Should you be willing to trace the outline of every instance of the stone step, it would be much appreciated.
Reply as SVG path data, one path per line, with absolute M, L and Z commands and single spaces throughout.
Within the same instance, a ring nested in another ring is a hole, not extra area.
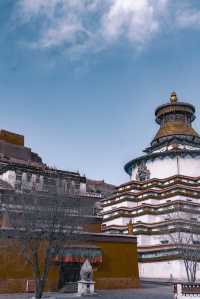
M 78 290 L 78 283 L 76 282 L 68 282 L 58 291 L 61 293 L 76 293 Z

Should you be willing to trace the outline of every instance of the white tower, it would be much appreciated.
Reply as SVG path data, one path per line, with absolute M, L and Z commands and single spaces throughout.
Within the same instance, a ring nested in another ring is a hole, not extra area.
M 137 236 L 140 267 L 140 276 L 148 278 L 181 279 L 185 279 L 187 275 L 184 266 L 183 251 L 180 244 L 184 238 L 186 240 L 193 238 L 191 246 L 196 246 L 198 239 L 197 232 L 200 232 L 200 137 L 196 131 L 192 128 L 192 123 L 195 118 L 195 107 L 190 104 L 178 101 L 175 91 L 173 92 L 168 103 L 158 107 L 155 112 L 156 120 L 160 127 L 150 146 L 144 150 L 145 154 L 128 162 L 125 166 L 125 170 L 131 178 L 130 182 L 119 186 L 114 193 L 110 197 L 103 201 L 103 206 L 104 230 L 109 233 L 128 233 L 128 224 L 131 220 L 133 224 L 133 233 Z M 197 268 L 197 274 L 200 279 L 200 272 Z

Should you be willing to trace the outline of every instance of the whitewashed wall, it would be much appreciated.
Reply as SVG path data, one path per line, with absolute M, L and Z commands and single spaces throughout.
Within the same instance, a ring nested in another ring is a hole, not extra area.
M 109 221 L 104 221 L 105 224 L 109 226 L 110 225 L 123 225 L 121 226 L 125 225 L 129 225 L 128 224 L 130 220 L 130 218 L 120 217 L 117 218 Z
M 172 261 L 168 261 L 149 263 L 139 263 L 139 272 L 140 278 L 159 279 L 166 279 L 168 280 L 172 278 L 177 279 L 186 279 L 186 274 L 184 270 L 182 262 L 178 260 L 174 260 Z
M 80 192 L 82 193 L 86 193 L 86 183 L 80 183 Z
M 179 174 L 194 177 L 200 176 L 200 157 L 193 158 L 189 156 L 188 156 L 184 158 L 180 157 L 178 159 L 178 164 L 176 158 L 171 159 L 173 158 L 166 157 L 162 160 L 158 158 L 152 161 L 148 161 L 147 160 L 146 165 L 150 172 L 150 178 L 157 178 L 161 179 L 169 177 L 175 175 Z M 138 168 L 138 167 L 134 168 L 133 168 L 131 180 L 136 180 L 136 176 Z
M 185 280 L 187 279 L 187 277 L 185 269 L 184 262 L 180 260 L 173 260 L 169 261 L 165 261 L 153 263 L 139 263 L 139 272 L 140 278 L 159 279 L 159 278 L 168 280 L 172 279 Z M 197 280 L 200 280 L 200 267 L 198 264 L 197 271 Z
M 8 170 L 10 171 L 7 171 L 1 175 L 0 176 L 1 179 L 7 182 L 14 188 L 15 186 L 16 179 L 16 175 L 15 171 L 14 171 Z

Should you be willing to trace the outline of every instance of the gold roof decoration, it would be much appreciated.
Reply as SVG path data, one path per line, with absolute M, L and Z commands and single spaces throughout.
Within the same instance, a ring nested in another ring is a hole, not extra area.
M 170 96 L 170 102 L 160 106 L 155 110 L 156 122 L 161 126 L 157 133 L 153 140 L 153 141 L 158 140 L 163 137 L 171 136 L 176 135 L 183 135 L 195 137 L 200 137 L 196 131 L 192 127 L 192 123 L 195 118 L 195 107 L 188 103 L 183 102 L 179 102 L 177 95 L 175 91 L 173 91 Z
M 160 128 L 155 137 L 154 140 L 164 137 L 174 135 L 180 135 L 195 136 L 199 137 L 198 133 L 191 127 L 184 126 L 182 122 L 177 122 L 173 121 L 175 122 L 167 122 L 164 126 Z
M 171 104 L 176 104 L 178 100 L 177 95 L 175 91 L 174 90 L 171 94 L 170 99 Z
M 134 234 L 133 229 L 133 223 L 131 218 L 127 226 L 128 230 L 128 235 L 133 235 Z

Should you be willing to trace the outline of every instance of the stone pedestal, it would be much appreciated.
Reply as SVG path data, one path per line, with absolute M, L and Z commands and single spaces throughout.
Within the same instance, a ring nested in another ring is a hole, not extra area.
M 200 298 L 200 285 L 198 284 L 192 284 L 188 283 L 184 284 L 178 283 L 176 286 L 176 290 L 174 296 L 175 299 L 185 299 Z
M 95 282 L 93 281 L 87 281 L 81 280 L 79 281 L 78 282 L 78 296 L 90 295 L 94 294 L 94 286 Z

